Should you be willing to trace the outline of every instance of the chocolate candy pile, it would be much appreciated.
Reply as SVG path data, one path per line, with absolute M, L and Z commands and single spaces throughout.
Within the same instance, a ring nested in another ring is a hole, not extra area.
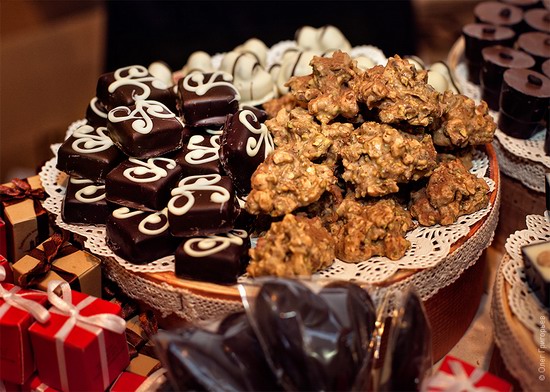
M 398 310 L 393 318 L 377 317 L 377 311 L 368 293 L 358 286 L 348 282 L 333 282 L 323 287 L 317 285 L 309 286 L 297 280 L 269 279 L 258 288 L 243 288 L 245 312 L 229 315 L 219 323 L 212 323 L 206 327 L 193 326 L 179 330 L 160 332 L 154 339 L 163 364 L 168 369 L 168 376 L 173 390 L 235 390 L 241 391 L 268 390 L 272 391 L 289 390 L 324 391 L 335 390 L 418 390 L 425 374 L 431 365 L 430 330 L 419 298 L 411 291 L 397 300 Z M 384 360 L 379 364 L 373 355 L 376 349 Z M 386 327 L 376 329 L 377 321 Z
M 63 221 L 73 224 L 106 224 L 106 244 L 118 255 L 132 263 L 141 265 L 175 253 L 177 276 L 221 283 L 233 283 L 246 267 L 250 242 L 247 216 L 241 210 L 239 198 L 250 192 L 250 176 L 273 148 L 273 142 L 266 126 L 262 124 L 266 117 L 265 113 L 255 108 L 239 109 L 240 94 L 232 83 L 232 76 L 222 71 L 206 73 L 194 71 L 171 86 L 169 70 L 156 62 L 148 69 L 142 66 L 128 66 L 100 76 L 96 93 L 87 110 L 86 124 L 77 127 L 59 149 L 57 167 L 70 175 L 62 208 Z

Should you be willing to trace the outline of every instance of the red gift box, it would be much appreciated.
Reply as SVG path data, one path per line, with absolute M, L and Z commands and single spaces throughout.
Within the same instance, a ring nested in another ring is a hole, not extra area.
M 30 339 L 28 330 L 35 319 L 45 322 L 51 316 L 44 306 L 47 301 L 46 295 L 42 292 L 31 290 L 26 290 L 8 283 L 0 283 L 0 380 L 6 381 L 17 384 L 22 384 L 31 376 L 35 369 Z
M 6 257 L 7 257 L 7 249 L 6 230 L 5 223 L 0 217 L 0 255 Z
M 5 258 L 5 257 L 0 254 L 0 282 L 5 283 L 14 283 L 14 277 L 12 268 L 10 264 Z
M 143 383 L 146 379 L 146 377 L 132 373 L 128 372 L 123 372 L 113 384 L 111 388 L 110 387 L 110 392 L 125 392 L 136 391 Z
M 507 382 L 466 362 L 451 356 L 446 356 L 441 366 L 436 374 L 428 380 L 426 390 L 431 392 L 450 391 L 464 391 L 505 392 L 511 392 L 512 386 Z
M 58 391 L 54 389 L 43 383 L 41 379 L 39 378 L 38 374 L 35 373 L 23 386 L 22 390 L 25 392 L 58 392 Z
M 39 376 L 45 384 L 61 391 L 106 390 L 113 381 L 129 364 L 129 354 L 124 332 L 126 322 L 120 317 L 121 307 L 115 304 L 71 290 L 69 285 L 63 281 L 51 281 L 48 286 L 48 299 L 52 305 L 50 309 L 51 317 L 47 323 L 34 323 L 29 330 Z M 54 292 L 57 288 L 61 289 L 61 297 Z

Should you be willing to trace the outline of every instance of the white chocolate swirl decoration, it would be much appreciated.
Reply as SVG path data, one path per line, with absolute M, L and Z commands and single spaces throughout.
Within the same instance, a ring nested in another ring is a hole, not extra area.
M 153 118 L 165 119 L 176 118 L 176 115 L 168 109 L 165 105 L 160 102 L 152 100 L 140 100 L 135 102 L 135 108 L 132 112 L 129 107 L 124 106 L 120 106 L 111 110 L 108 115 L 109 122 L 116 123 L 130 120 L 134 120 L 132 123 L 132 129 L 141 134 L 149 134 L 153 129 Z
M 205 137 L 201 135 L 193 135 L 189 140 L 187 148 L 190 150 L 185 156 L 185 161 L 189 164 L 194 165 L 198 165 L 210 162 L 216 161 L 219 157 L 219 151 L 220 147 L 219 140 L 220 135 L 215 135 L 210 137 L 210 142 L 211 146 L 204 146 L 200 144 L 204 142 Z
M 151 75 L 145 66 L 138 65 L 134 65 L 117 69 L 114 74 L 115 81 L 110 84 L 108 88 L 109 93 L 114 93 L 120 86 L 133 86 L 141 89 L 141 93 L 139 93 L 134 90 L 131 97 L 136 101 L 146 99 L 148 98 L 151 92 L 150 87 L 145 82 L 151 82 L 151 85 L 157 89 L 167 89 L 168 87 L 165 83 Z
M 207 93 L 212 88 L 225 86 L 235 90 L 235 99 L 240 101 L 240 96 L 236 87 L 232 84 L 233 78 L 228 72 L 216 71 L 209 76 L 208 82 L 204 83 L 205 74 L 198 72 L 192 72 L 183 79 L 183 88 L 188 91 L 193 92 L 197 95 L 201 96 Z M 223 80 L 215 81 L 220 75 Z M 190 84 L 191 80 L 194 84 Z
M 155 182 L 161 178 L 167 176 L 168 174 L 167 170 L 157 165 L 156 162 L 161 161 L 167 162 L 166 168 L 170 170 L 174 169 L 177 163 L 173 160 L 168 158 L 151 158 L 147 160 L 147 162 L 134 158 L 129 158 L 129 161 L 139 166 L 136 167 L 128 168 L 123 172 L 124 177 L 131 181 L 139 183 Z
M 90 107 L 95 114 L 101 118 L 103 118 L 107 119 L 107 113 L 99 109 L 97 103 L 98 103 L 98 99 L 97 97 L 93 97 L 90 102 Z
M 185 242 L 183 246 L 185 253 L 192 257 L 198 258 L 211 256 L 228 248 L 232 244 L 239 246 L 243 245 L 244 241 L 248 236 L 247 231 L 234 229 L 225 235 L 214 235 L 201 238 L 193 238 Z
M 71 178 L 70 181 L 71 183 L 76 185 L 81 184 L 91 184 L 79 190 L 75 194 L 75 199 L 82 203 L 93 203 L 98 202 L 106 198 L 105 185 L 95 185 L 92 180 L 85 179 Z
M 162 211 L 151 213 L 139 222 L 138 229 L 140 233 L 147 235 L 158 235 L 166 231 L 169 226 L 166 207 Z M 133 211 L 126 207 L 122 207 L 113 211 L 113 217 L 121 220 L 130 218 L 142 214 L 146 212 L 137 210 Z
M 259 122 L 256 116 L 251 110 L 242 110 L 239 115 L 239 120 L 252 134 L 259 135 L 258 139 L 252 136 L 247 139 L 246 150 L 248 156 L 253 157 L 257 155 L 263 144 L 265 145 L 264 150 L 264 158 L 268 156 L 274 149 L 274 143 L 271 135 L 266 125 L 261 123 L 259 128 L 255 128 L 247 118 L 251 116 L 254 122 Z
M 208 175 L 203 175 L 189 176 L 184 178 L 179 182 L 178 187 L 174 188 L 171 192 L 172 197 L 168 203 L 168 210 L 173 214 L 179 216 L 186 214 L 195 204 L 194 191 L 207 191 L 211 192 L 210 199 L 211 202 L 223 205 L 225 203 L 230 200 L 231 196 L 230 192 L 225 188 L 223 186 L 217 185 L 222 178 L 219 174 L 210 174 Z M 188 199 L 184 205 L 176 208 L 176 201 L 182 196 Z
M 107 128 L 103 127 L 99 127 L 95 129 L 91 126 L 87 125 L 83 125 L 76 129 L 72 135 L 77 140 L 74 140 L 71 146 L 74 151 L 84 154 L 89 154 L 104 151 L 113 146 L 113 142 L 107 134 L 106 135 Z

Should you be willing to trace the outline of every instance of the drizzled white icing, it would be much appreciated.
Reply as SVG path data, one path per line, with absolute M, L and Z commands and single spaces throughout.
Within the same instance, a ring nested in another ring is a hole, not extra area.
M 239 246 L 243 245 L 244 241 L 248 235 L 246 231 L 242 230 L 232 230 L 224 236 L 222 235 L 214 235 L 203 238 L 194 238 L 187 241 L 183 244 L 183 248 L 186 254 L 192 257 L 200 258 L 201 257 L 207 257 L 220 252 L 228 248 L 232 244 Z
M 93 181 L 86 179 L 71 178 L 70 181 L 73 184 L 92 184 L 79 190 L 75 194 L 75 199 L 83 203 L 94 203 L 100 201 L 106 197 L 105 190 L 105 185 L 97 185 L 93 184 Z M 98 195 L 94 197 L 88 197 L 94 195 Z
M 123 172 L 124 177 L 134 182 L 141 183 L 153 182 L 159 180 L 159 179 L 168 175 L 167 170 L 156 165 L 157 160 L 167 162 L 166 168 L 170 170 L 174 169 L 177 163 L 173 160 L 168 158 L 151 158 L 147 160 L 147 162 L 134 158 L 129 158 L 129 161 L 139 166 L 136 167 L 128 168 Z M 152 176 L 143 177 L 150 174 Z
M 90 102 L 90 107 L 94 113 L 98 116 L 102 118 L 107 118 L 107 113 L 104 113 L 106 112 L 100 110 L 97 106 L 98 99 L 97 97 L 93 97 Z
M 215 71 L 210 75 L 209 79 L 206 83 L 204 82 L 205 76 L 202 72 L 193 72 L 186 76 L 183 81 L 183 87 L 188 91 L 193 92 L 197 95 L 201 96 L 207 93 L 212 88 L 225 86 L 230 88 L 234 90 L 236 95 L 235 99 L 238 100 L 240 99 L 240 95 L 235 86 L 231 83 L 233 79 L 231 75 L 226 72 L 219 71 Z M 223 80 L 215 81 L 220 75 Z M 193 80 L 194 85 L 189 84 Z
M 185 161 L 189 164 L 194 165 L 198 165 L 206 163 L 215 161 L 219 159 L 219 151 L 220 147 L 219 140 L 220 135 L 215 135 L 210 137 L 210 146 L 204 146 L 200 144 L 204 142 L 205 137 L 201 135 L 193 135 L 189 140 L 187 148 L 190 150 L 185 156 Z
M 220 130 L 206 129 L 206 132 L 211 135 L 220 135 L 224 132 L 223 131 L 221 128 Z
M 264 151 L 264 158 L 268 156 L 270 152 L 274 150 L 274 143 L 271 135 L 266 125 L 261 123 L 259 128 L 255 128 L 248 119 L 248 117 L 252 117 L 253 121 L 258 122 L 256 115 L 251 110 L 242 110 L 239 115 L 239 121 L 252 133 L 260 137 L 257 139 L 251 135 L 247 140 L 246 149 L 247 154 L 251 157 L 253 157 L 257 155 L 263 144 L 265 144 Z
M 123 106 L 118 107 L 111 110 L 108 115 L 109 122 L 116 123 L 130 120 L 134 120 L 132 123 L 132 129 L 141 134 L 147 134 L 151 132 L 153 128 L 153 118 L 165 119 L 174 118 L 177 116 L 172 112 L 163 104 L 157 101 L 151 100 L 139 100 L 135 102 L 135 108 L 132 112 L 129 107 Z
M 143 234 L 148 235 L 157 235 L 162 233 L 167 230 L 169 226 L 167 214 L 167 208 L 164 208 L 162 211 L 151 213 L 141 220 L 138 226 L 138 230 Z M 112 214 L 114 218 L 124 220 L 138 215 L 145 214 L 145 212 L 137 210 L 133 211 L 126 207 L 121 207 L 121 208 L 114 210 Z M 145 226 L 150 225 L 157 226 L 163 222 L 162 216 L 164 216 L 165 224 L 155 229 L 150 229 Z
M 73 150 L 79 153 L 85 154 L 101 152 L 106 150 L 112 146 L 113 142 L 107 134 L 106 135 L 107 128 L 101 127 L 95 129 L 91 126 L 87 125 L 83 125 L 74 131 L 73 136 L 77 140 L 74 140 L 71 146 Z
M 222 205 L 230 200 L 231 196 L 230 192 L 222 186 L 218 185 L 222 178 L 219 174 L 209 174 L 207 175 L 199 175 L 186 177 L 180 181 L 177 188 L 174 188 L 171 192 L 172 197 L 168 204 L 168 210 L 173 214 L 179 216 L 186 214 L 195 204 L 194 191 L 207 191 L 211 192 L 210 199 L 211 202 Z M 187 201 L 183 206 L 177 207 L 175 205 L 176 201 L 182 196 L 186 197 Z
M 108 88 L 109 93 L 114 93 L 120 86 L 134 86 L 142 90 L 141 95 L 134 90 L 131 97 L 136 101 L 146 99 L 150 96 L 151 90 L 147 82 L 151 82 L 152 86 L 157 89 L 167 89 L 168 87 L 165 83 L 151 75 L 145 67 L 140 65 L 129 66 L 121 68 L 115 71 L 114 75 L 115 81 L 110 84 Z

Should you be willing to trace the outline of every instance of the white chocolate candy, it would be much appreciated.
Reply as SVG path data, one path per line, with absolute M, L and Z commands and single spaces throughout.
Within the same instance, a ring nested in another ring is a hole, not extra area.
M 192 53 L 188 59 L 187 63 L 182 69 L 183 77 L 194 71 L 198 71 L 206 73 L 214 72 L 214 68 L 212 65 L 211 56 L 207 53 L 203 51 L 197 51 Z
M 439 74 L 446 80 L 447 84 L 445 87 L 450 90 L 455 94 L 460 93 L 454 81 L 454 78 L 448 66 L 443 62 L 436 62 L 430 66 L 428 76 L 428 83 L 431 85 L 430 78 L 435 79 L 435 74 Z M 444 92 L 446 90 L 440 91 L 435 85 L 436 90 L 440 92 Z
M 296 40 L 299 47 L 304 49 L 324 52 L 328 50 L 341 50 L 347 52 L 351 51 L 351 45 L 342 32 L 334 26 L 327 25 L 317 29 L 310 26 L 305 26 L 298 30 L 296 34 Z
M 264 67 L 266 66 L 268 49 L 266 45 L 260 40 L 256 38 L 252 38 L 248 40 L 243 44 L 238 46 L 233 51 L 240 53 L 250 53 L 254 55 L 260 64 Z
M 277 76 L 276 84 L 280 94 L 283 95 L 289 92 L 289 88 L 284 85 L 292 76 L 303 76 L 312 74 L 313 70 L 310 64 L 311 61 L 315 55 L 319 55 L 319 53 L 312 51 L 305 51 L 301 52 L 293 51 L 289 51 L 284 54 L 280 70 Z
M 377 65 L 376 64 L 371 58 L 363 56 L 358 56 L 360 57 L 355 58 L 356 64 L 358 68 L 364 71 L 373 67 Z
M 410 63 L 414 65 L 417 71 L 426 69 L 425 63 L 419 57 L 415 56 L 407 56 L 405 59 Z
M 173 84 L 172 77 L 172 71 L 166 63 L 159 61 L 150 64 L 148 68 L 149 73 L 169 86 Z

